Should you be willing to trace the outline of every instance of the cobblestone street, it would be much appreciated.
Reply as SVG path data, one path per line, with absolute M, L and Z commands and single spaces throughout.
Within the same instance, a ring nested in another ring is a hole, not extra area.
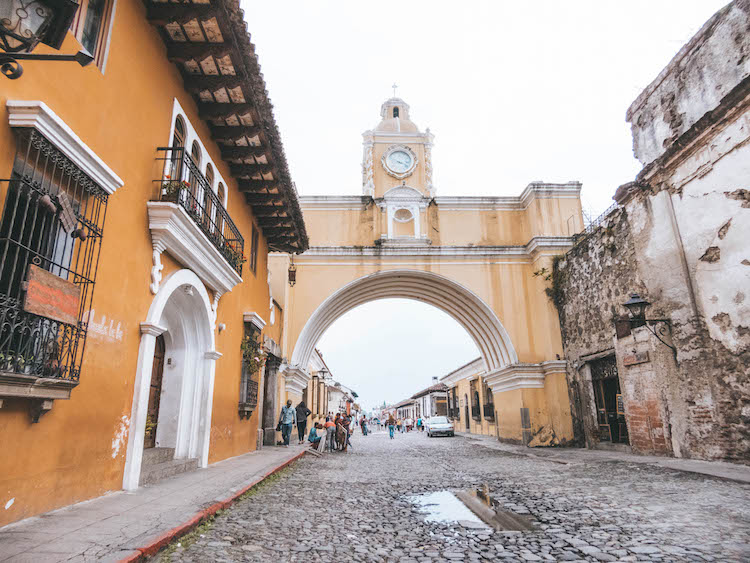
M 354 450 L 346 454 L 336 453 L 317 458 L 306 456 L 278 479 L 267 484 L 158 557 L 162 561 L 444 561 L 449 560 L 568 561 L 747 561 L 750 557 L 750 485 L 631 462 L 586 460 L 565 462 L 492 449 L 462 437 L 429 439 L 424 433 L 399 434 L 392 442 L 383 430 L 367 436 L 353 435 Z M 538 529 L 525 532 L 496 531 L 474 525 L 425 521 L 425 514 L 408 497 L 424 493 L 477 488 L 485 484 L 507 510 L 532 517 Z

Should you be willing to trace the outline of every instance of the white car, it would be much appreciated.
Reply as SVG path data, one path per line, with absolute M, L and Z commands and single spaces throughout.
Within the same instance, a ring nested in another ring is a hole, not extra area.
M 428 437 L 438 436 L 436 435 L 454 436 L 454 427 L 451 421 L 445 416 L 435 416 L 426 420 L 425 426 Z

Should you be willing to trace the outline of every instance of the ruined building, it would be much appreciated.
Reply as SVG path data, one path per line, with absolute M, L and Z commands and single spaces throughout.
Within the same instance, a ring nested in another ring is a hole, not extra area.
M 644 166 L 634 182 L 620 186 L 615 195 L 616 207 L 584 233 L 575 247 L 558 262 L 551 277 L 551 294 L 559 308 L 577 439 L 592 448 L 608 444 L 627 444 L 636 452 L 706 459 L 723 459 L 747 463 L 750 459 L 750 94 L 750 1 L 738 0 L 715 14 L 629 107 L 626 120 L 631 123 L 635 156 Z M 629 317 L 624 305 L 634 292 L 650 303 L 642 316 Z

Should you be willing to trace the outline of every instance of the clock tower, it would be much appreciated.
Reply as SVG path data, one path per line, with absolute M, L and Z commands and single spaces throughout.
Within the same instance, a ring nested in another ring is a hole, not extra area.
M 425 230 L 425 211 L 430 201 L 435 195 L 432 179 L 431 149 L 433 137 L 428 128 L 424 133 L 410 120 L 409 105 L 400 98 L 394 97 L 383 102 L 380 112 L 381 120 L 376 127 L 363 133 L 363 194 L 374 198 L 377 204 L 386 215 L 387 233 L 383 233 L 383 239 L 429 243 L 423 234 Z

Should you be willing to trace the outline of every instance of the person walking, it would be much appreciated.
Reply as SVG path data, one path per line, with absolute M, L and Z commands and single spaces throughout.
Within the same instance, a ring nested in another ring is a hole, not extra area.
M 394 434 L 396 423 L 396 421 L 392 415 L 389 415 L 388 421 L 387 422 L 389 431 L 390 439 L 394 439 Z
M 292 406 L 292 402 L 290 398 L 286 403 L 281 412 L 278 424 L 282 433 L 283 443 L 285 447 L 289 446 L 293 426 L 296 422 L 296 411 Z
M 307 421 L 307 417 L 311 414 L 311 410 L 306 407 L 304 400 L 297 405 L 296 410 L 296 419 L 298 432 L 299 444 L 303 444 L 305 440 L 305 436 Z

